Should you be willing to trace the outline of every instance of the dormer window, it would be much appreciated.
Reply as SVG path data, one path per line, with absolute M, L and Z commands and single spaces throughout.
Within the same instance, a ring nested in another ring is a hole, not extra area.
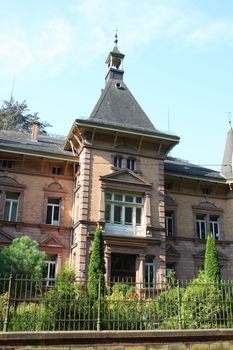
M 136 160 L 134 159 L 127 159 L 127 167 L 128 169 L 133 171 L 136 170 Z
M 115 156 L 114 159 L 114 167 L 123 168 L 123 158 L 120 156 Z

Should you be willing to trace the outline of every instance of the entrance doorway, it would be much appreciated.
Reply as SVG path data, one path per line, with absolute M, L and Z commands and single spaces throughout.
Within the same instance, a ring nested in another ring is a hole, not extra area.
M 112 254 L 111 257 L 111 281 L 118 282 L 116 281 L 127 282 L 135 282 L 136 272 L 136 255 L 116 254 Z

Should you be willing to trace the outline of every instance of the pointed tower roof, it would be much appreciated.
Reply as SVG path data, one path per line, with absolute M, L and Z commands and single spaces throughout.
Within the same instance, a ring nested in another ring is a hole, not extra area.
M 233 168 L 232 170 L 233 162 L 233 131 L 231 127 L 229 131 L 228 132 L 225 147 L 222 165 L 221 170 L 221 174 L 227 178 L 228 179 L 233 178 Z
M 122 67 L 124 55 L 119 50 L 117 46 L 115 46 L 108 56 L 106 62 L 109 68 L 106 78 L 106 86 L 102 91 L 101 95 L 90 116 L 89 120 L 106 125 L 120 126 L 122 128 L 134 129 L 146 131 L 157 131 L 149 119 L 132 94 L 124 82 L 123 77 L 124 71 L 118 68 Z
M 161 132 L 156 129 L 136 100 L 124 82 L 123 79 L 124 72 L 123 65 L 124 54 L 121 53 L 117 45 L 118 41 L 117 34 L 113 50 L 109 54 L 106 60 L 106 63 L 109 69 L 105 79 L 105 87 L 102 91 L 101 95 L 88 119 L 76 119 L 69 133 L 65 142 L 64 148 L 70 150 L 70 145 L 69 140 L 72 139 L 74 134 L 78 132 L 79 135 L 82 139 L 82 135 L 92 132 L 93 136 L 91 140 L 85 142 L 93 143 L 95 132 L 96 134 L 100 130 L 115 136 L 120 134 L 126 136 L 143 138 L 148 140 L 159 143 L 161 152 L 169 152 L 179 141 L 179 136 Z

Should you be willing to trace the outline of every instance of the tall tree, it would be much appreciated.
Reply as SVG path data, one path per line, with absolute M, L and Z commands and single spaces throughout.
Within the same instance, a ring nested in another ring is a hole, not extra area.
M 38 116 L 38 113 L 31 114 L 29 110 L 25 100 L 22 102 L 15 101 L 12 96 L 9 102 L 5 100 L 0 108 L 0 129 L 9 130 L 16 130 L 21 132 L 23 131 L 27 132 L 31 132 L 33 122 L 37 122 L 39 125 L 40 133 L 46 133 L 45 129 L 51 125 L 47 121 L 42 122 Z
M 91 298 L 96 299 L 98 298 L 98 291 L 100 286 L 100 291 L 102 295 L 104 293 L 105 283 L 104 275 L 105 273 L 104 248 L 104 244 L 103 239 L 102 232 L 99 226 L 100 225 L 97 225 L 93 245 L 93 247 L 90 260 L 88 272 L 88 293 Z
M 25 275 L 23 276 L 27 275 L 36 279 L 42 278 L 42 273 L 46 263 L 45 260 L 45 253 L 39 251 L 38 247 L 39 247 L 38 243 L 26 236 L 21 237 L 13 240 L 12 244 L 9 246 L 4 248 L 0 253 L 0 274 Z
M 215 240 L 210 233 L 207 238 L 206 247 L 205 257 L 204 270 L 205 274 L 208 276 L 211 281 L 216 282 L 220 282 L 221 278 L 221 272 L 218 254 L 215 241 Z

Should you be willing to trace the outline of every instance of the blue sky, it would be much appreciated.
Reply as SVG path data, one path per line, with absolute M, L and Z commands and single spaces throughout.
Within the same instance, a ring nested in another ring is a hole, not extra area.
M 76 118 L 90 115 L 103 87 L 107 68 L 104 63 L 109 51 L 113 48 L 115 28 L 119 31 L 119 49 L 126 55 L 124 60 L 125 82 L 157 129 L 164 131 L 170 131 L 181 137 L 180 144 L 172 151 L 172 155 L 187 160 L 196 164 L 212 166 L 221 164 L 227 131 L 229 127 L 228 120 L 229 112 L 233 112 L 232 88 L 233 84 L 233 1 L 229 0 L 120 0 L 116 1 L 102 0 L 42 0 L 38 1 L 24 0 L 0 0 L 1 9 L 0 16 L 0 100 L 9 99 L 14 79 L 14 99 L 21 101 L 26 100 L 31 111 L 38 112 L 41 119 L 49 122 L 54 126 L 48 130 L 52 133 L 66 135 Z

